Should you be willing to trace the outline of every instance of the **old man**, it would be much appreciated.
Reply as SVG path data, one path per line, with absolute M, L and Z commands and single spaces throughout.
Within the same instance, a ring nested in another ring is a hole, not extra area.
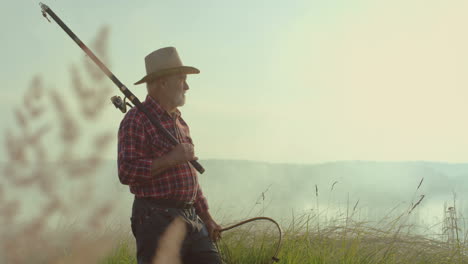
M 219 253 L 213 243 L 220 238 L 220 227 L 213 219 L 208 210 L 208 204 L 199 184 L 196 171 L 189 162 L 197 159 L 194 153 L 194 147 L 189 131 L 189 127 L 182 117 L 178 108 L 185 104 L 185 95 L 189 87 L 186 79 L 188 74 L 196 74 L 200 71 L 193 67 L 183 65 L 177 51 L 174 47 L 167 47 L 154 51 L 145 57 L 146 76 L 134 84 L 146 83 L 148 93 L 143 104 L 148 111 L 178 140 L 179 144 L 175 146 L 151 123 L 144 113 L 135 108 L 131 109 L 125 116 L 120 125 L 118 135 L 118 175 L 122 184 L 129 185 L 130 192 L 135 196 L 132 210 L 131 227 L 136 240 L 138 264 L 147 264 L 152 263 L 161 236 L 169 225 L 177 216 L 181 216 L 186 224 L 187 230 L 180 252 L 183 263 L 195 263 L 214 264 L 221 263 Z

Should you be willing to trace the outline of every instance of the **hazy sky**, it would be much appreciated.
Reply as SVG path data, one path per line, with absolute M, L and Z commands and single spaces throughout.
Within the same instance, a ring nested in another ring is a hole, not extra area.
M 246 1 L 203 0 L 197 1 L 129 1 L 51 0 L 46 2 L 85 43 L 89 43 L 104 24 L 110 27 L 109 51 L 112 71 L 143 101 L 146 93 L 145 86 L 133 86 L 134 82 L 144 76 L 144 56 L 160 47 L 176 46 L 185 64 L 199 68 L 202 74 L 188 77 L 190 89 L 187 95 L 187 104 L 181 109 L 183 116 L 190 125 L 198 156 L 202 159 L 242 159 L 284 162 L 312 163 L 339 160 L 425 160 L 455 162 L 465 162 L 468 155 L 468 103 L 468 38 L 466 33 L 468 2 L 464 0 L 320 1 Z M 69 85 L 69 63 L 82 61 L 83 53 L 55 23 L 48 23 L 41 15 L 38 2 L 30 0 L 12 1 L 2 0 L 0 66 L 2 98 L 0 132 L 17 128 L 12 110 L 20 105 L 33 75 L 40 74 L 48 86 L 66 90 Z M 116 132 L 123 115 L 109 104 L 103 121 L 92 125 Z M 107 153 L 105 158 L 116 159 L 116 136 Z M 0 152 L 0 160 L 5 160 L 5 153 Z

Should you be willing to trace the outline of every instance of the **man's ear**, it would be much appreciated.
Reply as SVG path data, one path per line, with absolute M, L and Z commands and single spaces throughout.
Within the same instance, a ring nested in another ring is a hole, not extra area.
M 156 80 L 157 84 L 159 87 L 163 87 L 163 88 L 167 85 L 168 81 L 166 77 L 162 77 Z

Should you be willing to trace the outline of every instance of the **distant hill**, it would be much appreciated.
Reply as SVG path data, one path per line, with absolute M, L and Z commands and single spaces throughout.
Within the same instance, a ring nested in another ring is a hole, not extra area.
M 327 207 L 330 203 L 345 205 L 349 196 L 351 206 L 359 199 L 360 206 L 384 211 L 395 206 L 399 203 L 405 203 L 409 205 L 412 199 L 417 199 L 421 193 L 425 195 L 424 204 L 431 205 L 431 210 L 437 207 L 441 216 L 444 202 L 453 200 L 453 192 L 457 193 L 457 198 L 460 202 L 460 212 L 465 212 L 463 202 L 468 184 L 468 163 L 458 164 L 431 162 L 384 162 L 362 161 L 343 161 L 309 165 L 289 164 L 276 164 L 261 162 L 225 160 L 207 160 L 202 162 L 206 169 L 206 173 L 200 176 L 203 188 L 211 201 L 221 198 L 227 203 L 248 205 L 254 203 L 261 193 L 271 185 L 265 196 L 270 198 L 275 207 L 285 210 L 292 208 L 301 209 L 314 208 L 316 204 L 315 184 L 318 189 L 319 206 Z M 416 193 L 417 187 L 423 177 L 425 178 L 420 188 Z
M 329 211 L 353 208 L 357 201 L 361 216 L 365 218 L 378 218 L 393 207 L 400 205 L 404 208 L 408 207 L 424 193 L 425 197 L 420 206 L 420 212 L 424 219 L 442 217 L 444 202 L 453 202 L 453 193 L 456 192 L 459 212 L 467 214 L 464 202 L 468 185 L 468 163 L 456 164 L 418 161 L 410 162 L 343 161 L 315 164 L 283 164 L 251 161 L 229 160 L 200 160 L 207 171 L 199 177 L 202 188 L 209 202 L 212 211 L 217 217 L 225 219 L 235 219 L 262 214 L 278 217 L 291 215 L 293 210 L 297 212 L 309 210 Z M 110 198 L 118 201 L 120 208 L 117 212 L 121 217 L 128 218 L 130 213 L 132 198 L 127 186 L 120 184 L 117 175 L 117 161 L 105 161 L 94 178 L 94 186 L 97 192 L 96 199 Z M 424 180 L 420 189 L 415 191 L 423 176 Z M 316 185 L 318 190 L 318 198 L 316 194 Z M 70 184 L 69 189 L 75 188 Z

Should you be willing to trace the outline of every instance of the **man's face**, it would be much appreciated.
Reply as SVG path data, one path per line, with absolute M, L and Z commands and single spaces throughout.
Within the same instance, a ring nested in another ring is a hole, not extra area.
M 166 77 L 164 83 L 162 87 L 161 92 L 164 97 L 172 106 L 177 107 L 185 105 L 185 93 L 189 88 L 189 87 L 186 81 L 186 74 L 176 74 L 178 75 L 173 75 Z

